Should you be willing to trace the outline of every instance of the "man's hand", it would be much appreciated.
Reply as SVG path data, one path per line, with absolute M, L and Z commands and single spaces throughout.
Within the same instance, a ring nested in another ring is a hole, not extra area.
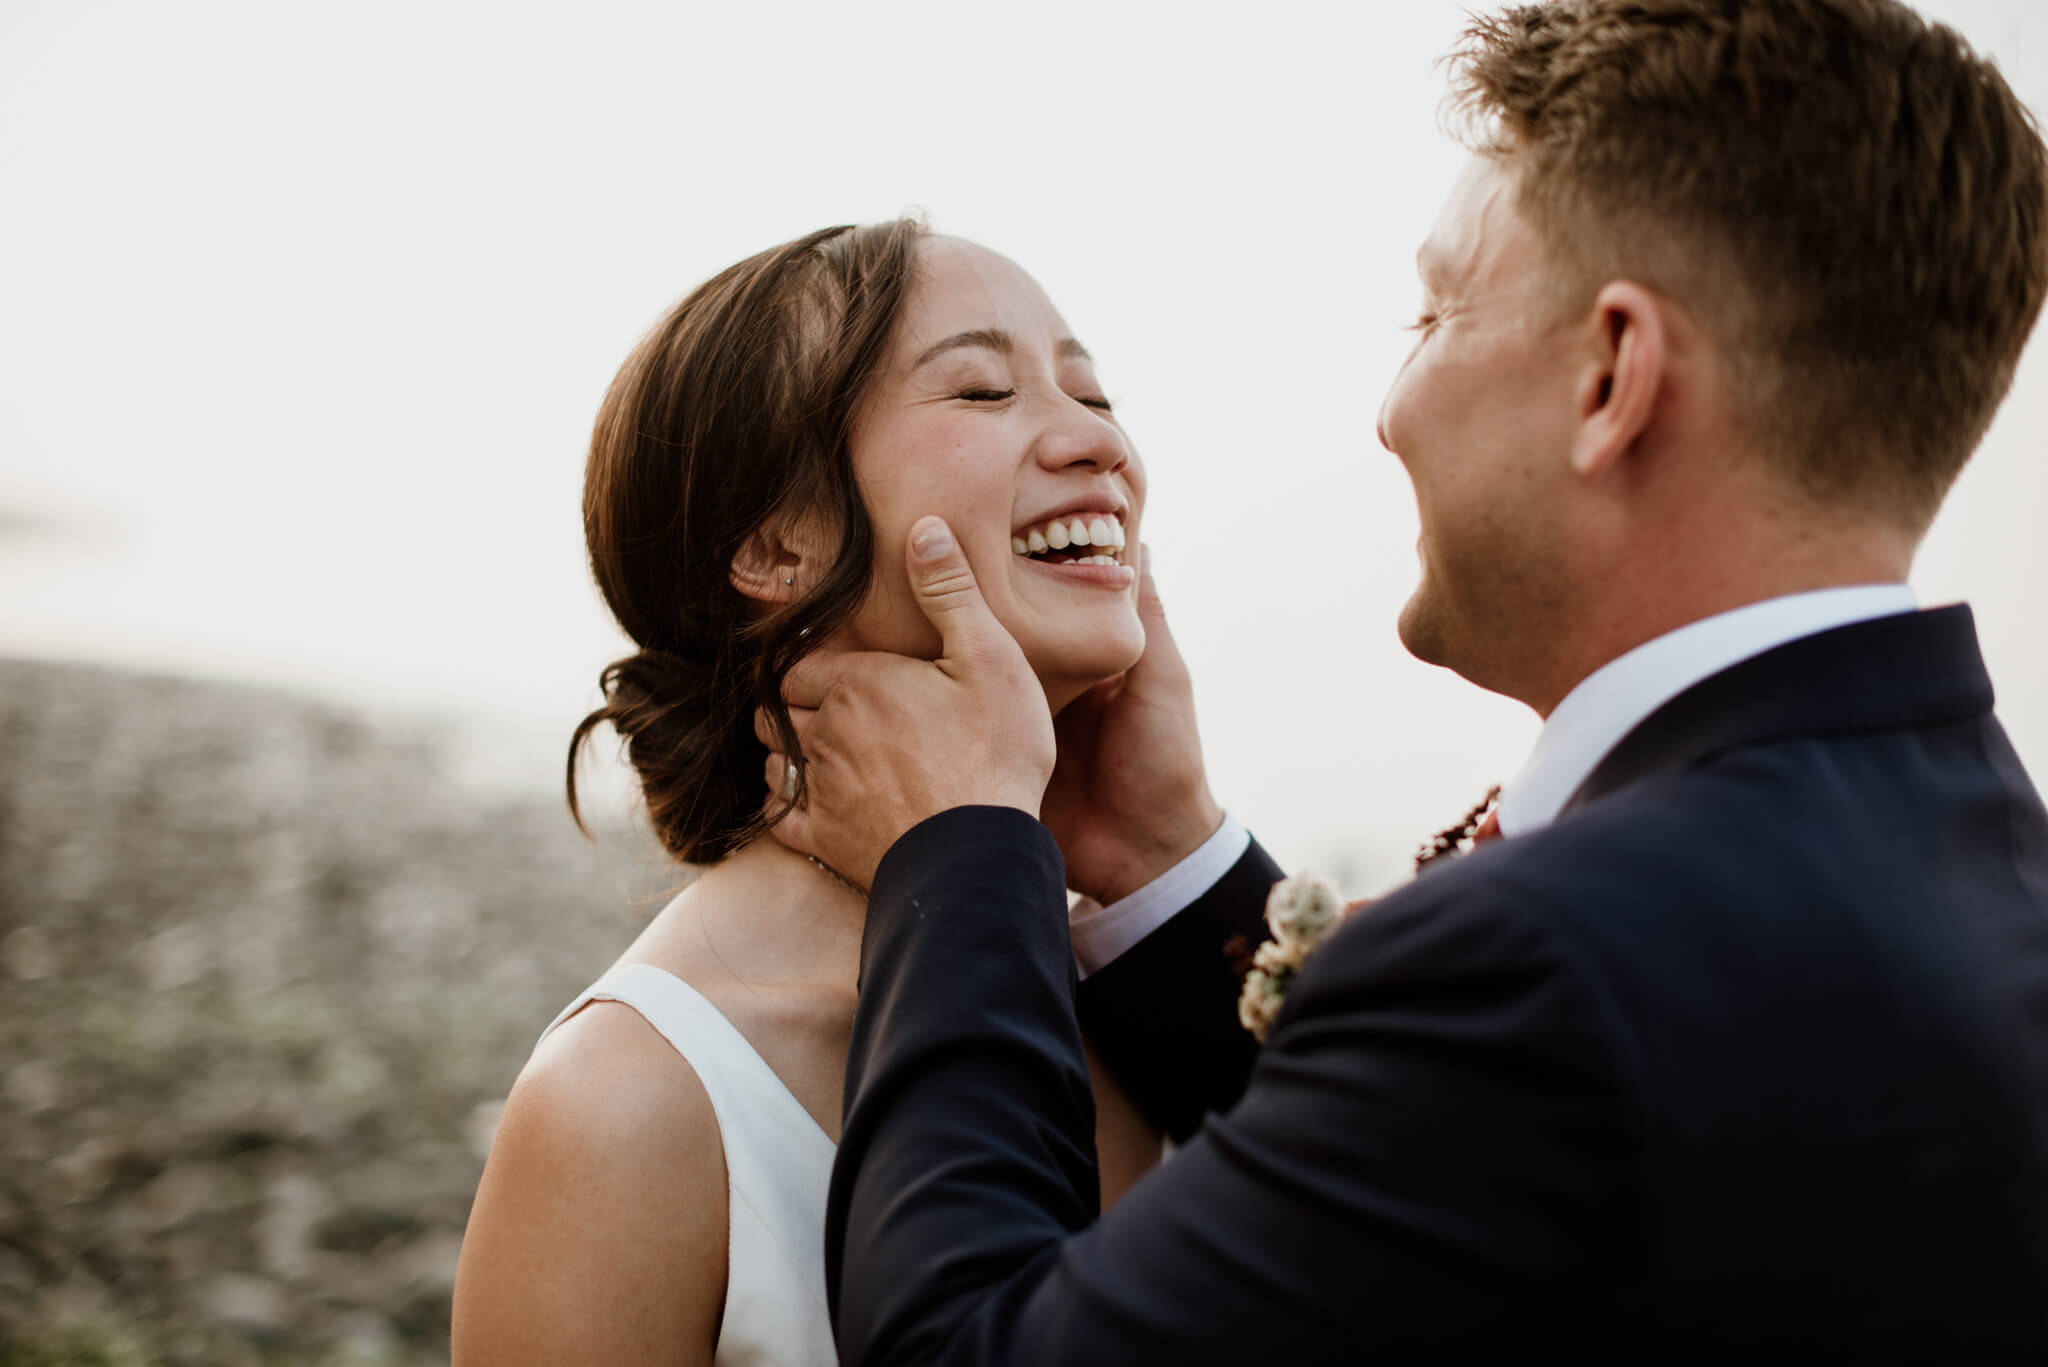
M 1146 552 L 1140 560 L 1139 612 L 1147 634 L 1144 655 L 1127 673 L 1097 686 L 1065 709 L 1055 723 L 1059 758 L 1043 797 L 1042 819 L 1055 835 L 1067 864 L 1070 885 L 1107 906 L 1163 874 L 1195 850 L 1222 824 L 1223 816 L 1208 788 L 1195 721 L 1191 679 L 1169 630 Z
M 963 552 L 942 519 L 928 516 L 912 526 L 907 567 L 917 601 L 942 638 L 940 657 L 929 662 L 887 653 L 817 653 L 803 659 L 786 675 L 783 688 L 804 751 L 806 801 L 773 829 L 778 841 L 817 858 L 851 882 L 867 887 L 885 851 L 914 825 L 946 809 L 969 805 L 1009 805 L 1037 816 L 1054 759 L 1054 733 L 1042 688 L 1017 644 L 988 609 Z M 771 752 L 767 772 L 771 791 L 781 792 L 787 758 Z

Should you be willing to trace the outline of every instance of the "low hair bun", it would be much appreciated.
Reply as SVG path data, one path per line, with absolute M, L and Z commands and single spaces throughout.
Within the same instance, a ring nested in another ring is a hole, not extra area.
M 645 649 L 609 664 L 599 678 L 607 702 L 600 710 L 625 742 L 664 726 L 688 723 L 691 714 L 708 713 L 708 697 L 713 681 L 714 666 L 666 649 Z
M 761 749 L 750 733 L 735 734 L 729 723 L 733 711 L 732 682 L 720 679 L 717 665 L 668 650 L 648 649 L 610 663 L 599 677 L 606 702 L 583 719 L 572 737 L 567 776 L 571 812 L 582 825 L 576 794 L 576 770 L 584 745 L 601 724 L 612 727 L 640 782 L 650 825 L 666 849 L 683 862 L 712 862 L 730 852 L 730 813 L 749 796 L 732 790 L 745 758 L 730 752 L 749 746 L 758 754 L 751 767 L 758 787 Z

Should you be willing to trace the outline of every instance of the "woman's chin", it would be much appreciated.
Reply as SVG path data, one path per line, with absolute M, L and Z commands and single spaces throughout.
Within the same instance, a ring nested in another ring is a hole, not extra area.
M 1136 664 L 1143 651 L 1142 631 L 1132 640 L 1103 641 L 1082 649 L 1077 643 L 1066 643 L 1058 651 L 1026 652 L 1045 690 L 1050 709 L 1056 715 L 1072 702 L 1101 682 L 1120 675 Z

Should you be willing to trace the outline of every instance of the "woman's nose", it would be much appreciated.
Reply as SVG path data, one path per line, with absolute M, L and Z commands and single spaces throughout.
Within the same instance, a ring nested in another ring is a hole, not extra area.
M 1063 406 L 1067 411 L 1061 412 L 1041 433 L 1036 444 L 1036 457 L 1043 467 L 1055 470 L 1078 466 L 1091 467 L 1099 473 L 1108 474 L 1122 469 L 1131 460 L 1129 447 L 1120 430 L 1112 423 L 1077 401 L 1067 400 Z

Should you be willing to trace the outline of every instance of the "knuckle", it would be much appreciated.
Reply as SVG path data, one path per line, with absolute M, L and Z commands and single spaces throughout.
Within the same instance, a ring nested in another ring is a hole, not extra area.
M 976 581 L 970 568 L 963 562 L 941 565 L 925 576 L 924 589 L 927 595 L 936 599 L 957 599 L 972 595 L 977 589 Z
M 838 760 L 841 752 L 834 736 L 828 731 L 821 729 L 806 739 L 803 750 L 804 781 L 814 787 L 819 776 L 829 772 Z

